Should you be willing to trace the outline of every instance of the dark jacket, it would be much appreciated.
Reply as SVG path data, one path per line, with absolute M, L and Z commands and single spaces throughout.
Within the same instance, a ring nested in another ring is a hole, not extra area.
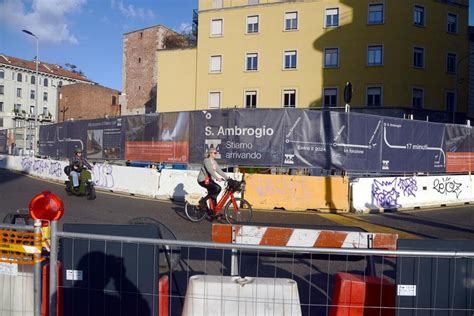
M 71 166 L 73 171 L 80 172 L 81 172 L 83 168 L 92 169 L 92 166 L 88 163 L 86 159 L 77 155 L 75 155 L 71 158 L 70 163 Z

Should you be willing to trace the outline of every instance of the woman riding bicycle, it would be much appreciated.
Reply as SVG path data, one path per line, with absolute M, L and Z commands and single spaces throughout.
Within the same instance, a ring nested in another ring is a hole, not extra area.
M 214 181 L 220 181 L 230 179 L 222 170 L 215 159 L 217 153 L 216 149 L 212 148 L 207 152 L 206 157 L 203 162 L 197 180 L 199 185 L 207 189 L 208 194 L 199 201 L 199 206 L 207 210 L 207 200 L 211 198 L 215 206 L 217 203 L 217 197 L 221 191 L 221 187 Z

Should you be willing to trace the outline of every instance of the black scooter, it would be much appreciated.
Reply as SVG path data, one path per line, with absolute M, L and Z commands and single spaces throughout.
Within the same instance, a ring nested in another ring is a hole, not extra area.
M 65 174 L 68 176 L 68 180 L 65 183 L 65 190 L 69 195 L 84 196 L 89 200 L 93 200 L 96 198 L 96 194 L 95 189 L 90 170 L 83 168 L 80 173 L 79 180 L 79 187 L 74 189 L 71 173 L 72 167 L 68 165 L 64 169 Z

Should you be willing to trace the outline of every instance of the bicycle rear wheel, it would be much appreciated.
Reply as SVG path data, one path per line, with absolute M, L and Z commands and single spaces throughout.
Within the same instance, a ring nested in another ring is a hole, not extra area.
M 253 212 L 252 208 L 249 202 L 244 199 L 240 198 L 235 198 L 237 209 L 231 199 L 226 205 L 225 208 L 225 215 L 226 219 L 229 224 L 238 223 L 246 223 L 250 222 L 252 218 Z
M 198 222 L 202 221 L 205 217 L 207 212 L 203 209 L 199 208 L 199 206 L 190 204 L 186 201 L 185 208 L 185 212 L 186 216 L 190 221 L 194 222 Z

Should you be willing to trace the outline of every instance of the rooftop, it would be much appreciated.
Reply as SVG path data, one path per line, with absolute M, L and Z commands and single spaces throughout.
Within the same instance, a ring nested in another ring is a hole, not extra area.
M 90 82 L 84 75 L 64 69 L 60 65 L 54 64 L 44 63 L 39 60 L 38 71 L 42 73 L 60 76 L 78 80 Z M 34 71 L 36 70 L 36 66 L 35 61 L 30 61 L 18 58 L 5 55 L 0 53 L 0 65 L 3 64 L 23 68 Z

